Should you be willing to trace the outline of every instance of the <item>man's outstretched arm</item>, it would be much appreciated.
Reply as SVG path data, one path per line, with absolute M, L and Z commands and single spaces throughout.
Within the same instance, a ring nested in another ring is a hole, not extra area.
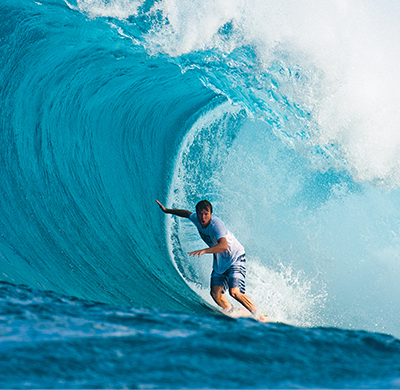
M 189 218 L 192 213 L 191 211 L 180 209 L 168 209 L 161 204 L 158 200 L 156 200 L 162 211 L 167 214 L 170 214 L 185 218 Z

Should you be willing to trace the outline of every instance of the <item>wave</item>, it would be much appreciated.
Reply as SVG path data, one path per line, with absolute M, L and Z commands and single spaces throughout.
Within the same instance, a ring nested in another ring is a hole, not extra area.
M 207 197 L 214 203 L 216 211 L 245 246 L 249 259 L 248 292 L 267 313 L 296 325 L 309 326 L 324 325 L 397 333 L 398 284 L 395 277 L 399 270 L 399 163 L 397 50 L 391 45 L 399 35 L 397 6 L 387 1 L 378 7 L 372 2 L 305 2 L 301 6 L 293 2 L 159 1 L 98 0 L 52 1 L 5 0 L 0 7 L 4 23 L 1 28 L 1 165 L 3 169 L 0 206 L 2 280 L 107 303 L 157 307 L 169 310 L 204 312 L 213 306 L 207 294 L 210 261 L 192 262 L 183 253 L 200 244 L 191 225 L 162 216 L 153 199 L 165 199 L 169 204 L 192 209 L 199 198 Z
M 201 303 L 180 279 L 170 261 L 162 239 L 162 218 L 152 206 L 156 196 L 163 193 L 174 144 L 192 115 L 212 98 L 212 94 L 204 89 L 195 77 L 183 77 L 177 68 L 165 61 L 147 59 L 147 54 L 121 38 L 117 31 L 105 21 L 89 20 L 82 13 L 72 10 L 62 1 L 48 4 L 27 2 L 2 4 L 2 13 L 7 23 L 2 29 L 8 33 L 2 45 L 2 119 L 1 162 L 3 169 L 1 216 L 3 278 L 9 281 L 57 291 L 97 301 L 141 305 L 164 305 L 172 310 L 201 308 Z

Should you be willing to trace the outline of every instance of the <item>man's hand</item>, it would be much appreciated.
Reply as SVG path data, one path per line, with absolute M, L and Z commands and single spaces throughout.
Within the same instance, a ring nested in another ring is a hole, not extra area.
M 178 216 L 178 217 L 189 218 L 192 213 L 191 211 L 180 209 L 169 209 L 165 207 L 157 200 L 156 200 L 162 211 L 167 214 L 170 214 Z
M 163 212 L 166 213 L 166 209 L 167 210 L 157 199 L 156 201 L 160 207 Z
M 205 254 L 215 254 L 223 252 L 227 250 L 228 248 L 228 243 L 226 238 L 224 237 L 223 237 L 218 240 L 218 244 L 214 246 L 205 249 L 193 251 L 194 252 L 188 252 L 189 255 L 195 257 L 199 257 Z
M 197 250 L 192 252 L 188 252 L 189 255 L 195 257 L 197 256 L 198 257 L 207 253 L 205 248 L 201 250 Z

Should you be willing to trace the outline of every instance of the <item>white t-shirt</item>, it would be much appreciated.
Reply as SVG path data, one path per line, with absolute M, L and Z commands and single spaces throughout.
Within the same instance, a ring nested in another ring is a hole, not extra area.
M 212 216 L 212 218 L 208 226 L 204 230 L 202 227 L 197 218 L 197 213 L 192 213 L 189 218 L 194 223 L 198 230 L 201 237 L 206 244 L 211 247 L 217 244 L 219 239 L 224 237 L 227 239 L 228 247 L 226 251 L 216 254 L 214 254 L 213 269 L 217 274 L 222 274 L 234 264 L 238 257 L 239 257 L 245 253 L 244 248 L 230 231 L 227 230 L 222 220 L 217 217 Z

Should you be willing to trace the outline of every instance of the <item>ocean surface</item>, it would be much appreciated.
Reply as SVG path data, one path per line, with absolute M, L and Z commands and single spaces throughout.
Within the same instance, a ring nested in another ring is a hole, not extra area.
M 0 0 L 0 388 L 32 389 L 47 388 L 204 388 L 211 389 L 288 388 L 400 388 L 400 72 L 400 2 L 385 0 L 270 1 L 260 0 Z M 191 222 L 162 214 L 155 199 L 170 207 L 192 210 L 204 197 L 213 203 L 215 212 L 246 248 L 247 266 L 246 291 L 263 312 L 282 322 L 263 324 L 248 318 L 233 319 L 222 315 L 208 295 L 212 257 L 190 258 L 186 252 L 205 247 Z

